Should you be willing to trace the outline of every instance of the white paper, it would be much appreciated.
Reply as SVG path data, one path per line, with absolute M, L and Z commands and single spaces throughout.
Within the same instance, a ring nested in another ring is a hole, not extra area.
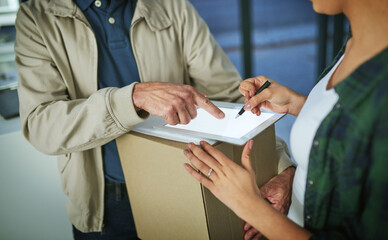
M 216 143 L 218 141 L 210 139 L 209 139 L 202 137 L 195 136 L 191 136 L 187 134 L 182 133 L 174 132 L 169 129 L 167 132 L 165 127 L 161 128 L 159 127 L 164 126 L 165 126 L 166 123 L 163 118 L 150 115 L 147 120 L 136 125 L 132 130 L 132 131 L 137 132 L 148 135 L 166 139 L 175 141 L 188 143 L 192 142 L 198 145 L 202 140 L 206 141 L 210 144 L 212 145 Z
M 249 111 L 246 112 L 236 119 L 235 118 L 240 109 L 220 108 L 225 114 L 225 118 L 220 120 L 211 115 L 202 109 L 197 109 L 197 117 L 188 124 L 186 125 L 179 124 L 174 126 L 168 124 L 164 126 L 168 127 L 182 129 L 221 136 L 233 138 L 240 138 L 257 127 L 275 114 L 271 113 L 264 113 L 262 112 L 260 116 L 256 116 Z

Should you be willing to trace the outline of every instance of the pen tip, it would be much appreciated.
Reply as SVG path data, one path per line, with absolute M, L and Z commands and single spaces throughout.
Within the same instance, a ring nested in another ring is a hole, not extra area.
M 236 120 L 240 115 L 238 113 L 235 117 Z

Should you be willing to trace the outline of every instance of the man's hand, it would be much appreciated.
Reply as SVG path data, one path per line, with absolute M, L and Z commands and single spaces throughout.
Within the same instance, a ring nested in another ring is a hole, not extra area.
M 271 203 L 274 208 L 278 210 L 284 214 L 287 214 L 291 203 L 292 187 L 293 180 L 295 171 L 295 167 L 289 167 L 281 173 L 274 177 L 265 184 L 260 188 L 260 192 L 262 197 L 267 199 Z M 245 222 L 244 229 L 245 233 L 244 238 L 246 240 L 250 240 L 248 239 L 255 240 L 259 239 L 262 235 L 254 228 L 249 224 Z
M 135 108 L 144 110 L 155 116 L 163 117 L 167 123 L 172 125 L 181 124 L 187 124 L 197 116 L 196 106 L 200 107 L 218 119 L 224 118 L 225 114 L 211 102 L 205 96 L 198 92 L 192 87 L 188 85 L 181 85 L 169 83 L 157 82 L 149 82 L 145 83 L 139 83 L 134 86 L 132 97 Z

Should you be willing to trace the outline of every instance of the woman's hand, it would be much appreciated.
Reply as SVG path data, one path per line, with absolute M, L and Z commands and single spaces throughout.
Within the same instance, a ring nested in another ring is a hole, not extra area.
M 249 223 L 253 228 L 257 229 L 265 236 L 269 239 L 309 239 L 311 234 L 290 220 L 261 198 L 259 189 L 255 180 L 255 174 L 251 165 L 250 155 L 254 140 L 250 140 L 244 147 L 241 161 L 242 167 L 228 158 L 221 152 L 202 140 L 199 147 L 192 143 L 188 144 L 189 148 L 183 152 L 186 156 L 199 172 L 196 171 L 193 167 L 186 163 L 184 165 L 187 171 L 197 180 L 206 187 L 220 200 L 233 211 L 242 219 Z
M 286 87 L 264 76 L 257 76 L 259 77 L 250 78 L 243 81 L 240 85 L 239 90 L 245 97 L 245 110 L 253 113 L 257 115 L 261 115 L 260 108 L 263 108 L 274 112 L 281 113 L 287 113 L 296 116 L 298 115 L 306 100 L 307 96 L 298 93 L 289 88 Z M 263 90 L 259 95 L 255 95 L 255 93 L 267 80 L 271 80 L 271 85 L 267 88 Z
M 244 147 L 241 161 L 242 167 L 237 164 L 225 156 L 223 153 L 216 149 L 206 142 L 202 141 L 201 142 L 199 147 L 192 143 L 188 144 L 189 149 L 185 149 L 184 153 L 194 167 L 198 169 L 201 172 L 197 172 L 193 167 L 186 163 L 184 166 L 189 173 L 197 180 L 211 191 L 214 195 L 235 212 L 238 216 L 242 217 L 249 208 L 246 208 L 247 202 L 256 201 L 260 196 L 260 191 L 256 183 L 255 173 L 254 172 L 251 165 L 250 155 L 253 144 L 253 140 L 250 140 Z M 213 169 L 210 174 L 208 177 L 209 169 Z

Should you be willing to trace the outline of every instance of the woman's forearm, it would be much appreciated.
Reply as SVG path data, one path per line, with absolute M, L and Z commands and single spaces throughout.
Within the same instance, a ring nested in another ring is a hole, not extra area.
M 236 214 L 247 222 L 269 239 L 309 239 L 312 234 L 298 225 L 276 210 L 261 197 L 257 196 L 257 197 L 247 201 L 247 203 L 244 208 L 241 209 L 241 212 L 236 212 Z
M 292 102 L 290 106 L 289 111 L 288 113 L 295 116 L 298 116 L 305 102 L 306 102 L 307 96 L 296 92 L 292 90 L 294 93 L 292 97 Z

